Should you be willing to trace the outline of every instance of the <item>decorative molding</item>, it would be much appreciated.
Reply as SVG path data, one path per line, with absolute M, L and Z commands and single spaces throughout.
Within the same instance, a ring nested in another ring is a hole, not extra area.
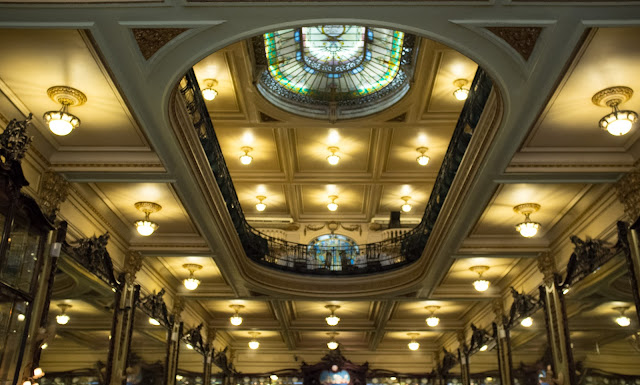
M 170 329 L 173 323 L 171 318 L 169 316 L 167 307 L 163 297 L 165 293 L 165 289 L 163 288 L 157 293 L 155 292 L 145 297 L 140 300 L 140 307 L 147 315 L 156 320 L 167 329 Z
M 407 113 L 406 112 L 386 121 L 387 122 L 405 122 L 407 117 Z
M 546 286 L 552 286 L 554 281 L 557 270 L 555 265 L 555 261 L 549 252 L 544 252 L 539 255 L 537 260 L 538 270 L 542 273 L 544 277 L 543 279 Z
M 280 122 L 280 120 L 274 118 L 260 111 L 259 113 L 260 121 L 265 123 L 272 122 Z
M 110 256 L 106 248 L 110 237 L 109 233 L 107 232 L 97 237 L 95 236 L 79 240 L 79 245 L 73 248 L 79 262 L 86 268 L 101 279 L 113 287 L 117 287 L 117 281 L 114 274 L 113 264 Z
M 60 206 L 63 202 L 65 202 L 69 194 L 70 186 L 64 177 L 55 171 L 49 170 L 42 174 L 39 194 L 41 202 L 41 206 L 44 213 L 50 220 L 54 220 L 59 212 Z
M 517 322 L 522 319 L 530 316 L 542 307 L 542 302 L 531 295 L 520 293 L 514 288 L 510 288 L 513 300 L 510 310 L 507 328 L 511 328 L 516 325 Z
M 159 50 L 176 37 L 189 29 L 185 28 L 132 28 L 133 35 L 143 56 L 147 61 L 150 58 Z
M 200 323 L 199 325 L 191 329 L 186 332 L 184 338 L 185 342 L 189 344 L 198 352 L 204 355 L 205 353 L 205 349 L 204 342 L 202 336 L 201 330 L 202 330 L 204 324 Z
M 542 31 L 543 27 L 499 27 L 486 27 L 486 29 L 504 41 L 516 51 L 527 62 Z
M 634 221 L 640 217 L 640 169 L 637 168 L 632 171 L 624 175 L 615 185 L 618 199 L 624 206 L 625 213 L 630 220 Z
M 136 274 L 142 267 L 143 262 L 144 258 L 140 252 L 134 251 L 129 251 L 127 254 L 124 267 L 125 279 L 128 285 L 133 285 L 135 282 Z

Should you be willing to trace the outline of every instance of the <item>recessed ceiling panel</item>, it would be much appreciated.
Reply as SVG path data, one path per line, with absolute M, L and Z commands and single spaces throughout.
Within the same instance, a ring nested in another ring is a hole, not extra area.
M 369 153 L 373 136 L 375 131 L 371 129 L 364 128 L 302 129 L 290 130 L 295 140 L 295 150 L 297 154 L 297 168 L 299 172 L 333 172 L 337 173 L 346 172 L 369 172 Z M 336 154 L 340 157 L 338 165 L 331 166 L 326 158 L 332 153 L 329 147 L 337 147 Z
M 194 71 L 199 82 L 200 90 L 210 87 L 217 91 L 215 99 L 206 102 L 208 110 L 215 116 L 216 113 L 240 113 L 240 107 L 236 93 L 235 85 L 232 76 L 228 58 L 229 50 L 222 50 L 208 56 L 193 66 Z M 215 80 L 213 84 L 206 80 Z

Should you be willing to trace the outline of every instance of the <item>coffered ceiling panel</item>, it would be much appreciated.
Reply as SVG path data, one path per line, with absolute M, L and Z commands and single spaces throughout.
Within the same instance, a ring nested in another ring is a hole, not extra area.
M 218 82 L 213 87 L 218 93 L 214 100 L 205 102 L 214 117 L 217 113 L 237 113 L 241 112 L 240 105 L 236 92 L 236 87 L 231 72 L 229 60 L 230 60 L 230 50 L 233 46 L 227 49 L 219 51 L 208 56 L 192 67 L 199 81 L 199 85 L 201 89 L 208 87 L 208 83 L 205 83 L 205 79 L 212 79 Z
M 556 93 L 544 113 L 542 118 L 525 144 L 526 147 L 598 147 L 607 148 L 628 146 L 636 141 L 640 136 L 638 125 L 626 136 L 619 137 L 613 136 L 597 127 L 599 120 L 605 115 L 611 112 L 611 109 L 594 105 L 591 100 L 592 96 L 599 91 L 608 87 L 619 86 L 631 87 L 636 93 L 640 91 L 640 79 L 637 75 L 638 62 L 640 61 L 640 47 L 636 43 L 640 37 L 640 28 L 600 28 L 596 33 L 579 59 L 578 64 L 569 72 L 567 80 Z M 621 109 L 629 109 L 640 113 L 640 97 L 636 94 L 627 102 L 621 105 Z
M 380 200 L 380 207 L 376 208 L 380 215 L 385 215 L 392 211 L 401 211 L 401 207 L 405 202 L 400 198 L 407 195 L 411 198 L 408 202 L 412 207 L 410 212 L 402 212 L 402 216 L 420 219 L 422 216 L 433 186 L 432 184 L 417 184 L 394 185 L 386 185 L 382 186 L 382 194 Z
M 478 279 L 478 273 L 474 272 L 469 269 L 473 266 L 488 266 L 489 270 L 483 273 L 482 278 L 489 281 L 495 286 L 505 275 L 507 275 L 519 260 L 515 258 L 496 258 L 480 257 L 478 258 L 471 258 L 457 259 L 452 266 L 443 280 L 441 284 L 442 290 L 447 285 L 468 285 L 470 291 L 474 290 L 472 284 L 474 280 Z
M 256 219 L 263 217 L 270 217 L 274 215 L 281 216 L 289 216 L 289 209 L 285 200 L 285 195 L 284 186 L 280 184 L 263 184 L 241 183 L 234 183 L 238 197 L 245 215 L 251 216 Z M 264 204 L 266 204 L 266 209 L 261 212 L 256 209 L 256 204 L 259 202 L 256 196 L 265 196 Z
M 449 144 L 454 127 L 454 124 L 446 125 L 435 123 L 425 128 L 407 127 L 406 126 L 393 128 L 391 132 L 391 141 L 389 147 L 389 156 L 384 170 L 385 176 L 393 176 L 397 177 L 399 173 L 406 175 L 410 173 L 412 178 L 418 178 L 422 180 L 426 178 L 435 178 L 438 172 Z M 420 166 L 415 159 L 421 154 L 416 151 L 417 147 L 427 147 L 428 149 L 425 154 L 430 157 L 429 163 L 425 166 Z
M 364 213 L 365 205 L 365 199 L 368 192 L 368 186 L 358 185 L 349 185 L 342 184 L 338 185 L 305 185 L 298 187 L 301 194 L 302 214 L 322 214 L 324 218 L 336 220 L 340 218 L 342 214 L 359 214 Z M 332 201 L 327 197 L 333 195 L 337 195 L 338 197 L 335 202 L 339 205 L 338 209 L 334 212 L 328 211 L 327 204 Z
M 219 270 L 211 257 L 196 257 L 192 256 L 190 257 L 162 257 L 158 258 L 159 262 L 171 273 L 171 275 L 181 281 L 189 277 L 189 271 L 182 266 L 185 264 L 197 264 L 203 267 L 201 269 L 196 271 L 195 274 L 196 278 L 208 282 L 218 282 L 223 280 Z
M 409 301 L 398 303 L 391 320 L 396 320 L 409 319 L 417 322 L 421 325 L 425 324 L 425 320 L 431 313 L 424 308 L 428 306 L 439 306 L 440 308 L 436 310 L 435 315 L 441 318 L 457 319 L 467 308 L 469 305 L 463 302 L 445 301 Z
M 427 112 L 460 112 L 464 104 L 464 101 L 459 101 L 453 96 L 453 92 L 457 87 L 453 84 L 456 79 L 465 79 L 469 82 L 464 88 L 469 89 L 477 68 L 477 64 L 465 56 L 451 49 L 439 50 L 440 58 L 430 99 L 427 108 Z
M 325 308 L 326 305 L 338 305 L 341 307 L 336 310 L 336 315 L 341 318 L 341 323 L 345 320 L 355 320 L 359 319 L 364 320 L 369 319 L 372 305 L 372 303 L 367 301 L 359 302 L 331 301 L 326 301 L 326 303 L 314 301 L 293 301 L 293 307 L 295 311 L 295 316 L 297 320 L 319 320 L 326 326 L 327 326 L 324 320 L 325 317 L 329 316 L 330 312 L 331 311 Z
M 245 307 L 240 311 L 240 315 L 246 320 L 252 318 L 273 319 L 273 315 L 267 302 L 259 301 L 235 300 L 204 300 L 200 302 L 209 312 L 214 318 L 221 319 L 227 319 L 233 315 L 235 311 L 229 305 L 242 305 Z
M 244 129 L 236 127 L 226 127 L 222 124 L 215 126 L 216 134 L 220 143 L 227 166 L 234 177 L 237 172 L 241 178 L 244 174 L 269 171 L 270 172 L 276 172 L 281 171 L 278 149 L 276 142 L 275 131 L 273 128 L 248 128 Z M 244 155 L 242 148 L 246 146 L 253 148 L 248 154 L 254 158 L 249 165 L 245 165 L 240 162 L 240 156 Z
M 56 148 L 71 146 L 94 147 L 147 147 L 147 142 L 108 75 L 108 70 L 104 67 L 85 36 L 81 32 L 74 30 L 48 30 L 0 29 L 0 50 L 3 54 L 0 63 L 0 90 L 4 93 L 25 113 L 33 112 L 35 125 L 46 139 Z M 66 136 L 56 136 L 47 129 L 42 119 L 43 113 L 53 110 L 59 110 L 61 105 L 51 100 L 47 94 L 47 89 L 53 86 L 67 86 L 76 88 L 86 94 L 87 102 L 79 107 L 70 107 L 70 112 L 80 118 L 81 126 Z
M 541 205 L 541 209 L 531 215 L 531 220 L 541 224 L 541 228 L 536 237 L 543 237 L 577 201 L 585 192 L 587 185 L 575 183 L 577 184 L 515 184 L 501 185 L 473 230 L 472 234 L 481 236 L 504 235 L 520 236 L 515 230 L 515 225 L 524 221 L 524 216 L 513 211 L 513 206 L 524 203 L 537 203 Z
M 289 130 L 295 144 L 297 171 L 302 172 L 320 172 L 324 171 L 337 173 L 346 172 L 370 172 L 369 160 L 372 141 L 376 130 L 364 128 L 334 128 L 330 129 L 303 129 Z M 327 158 L 331 153 L 327 148 L 334 145 L 339 148 L 336 154 L 341 157 L 338 166 L 333 166 L 328 163 Z

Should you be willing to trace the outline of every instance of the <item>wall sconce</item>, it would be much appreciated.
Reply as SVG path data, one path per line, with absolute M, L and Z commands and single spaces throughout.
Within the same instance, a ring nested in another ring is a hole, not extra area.
M 56 316 L 56 322 L 61 325 L 65 325 L 70 321 L 70 317 L 66 313 L 67 310 L 73 306 L 69 304 L 60 303 L 62 304 L 57 304 L 57 306 L 61 309 L 61 313 L 60 314 Z
M 411 341 L 408 343 L 408 347 L 411 351 L 415 351 L 419 349 L 420 345 L 416 340 L 416 339 L 419 335 L 419 333 L 407 333 L 408 336 L 411 337 Z
M 470 268 L 470 270 L 478 274 L 479 278 L 473 282 L 473 285 L 475 289 L 479 292 L 483 292 L 489 289 L 490 283 L 489 281 L 482 279 L 482 274 L 489 270 L 489 266 L 474 266 Z
M 404 212 L 410 212 L 412 207 L 411 204 L 408 203 L 411 198 L 410 196 L 404 196 L 400 198 L 404 201 L 404 203 L 401 207 L 401 210 Z
M 427 325 L 430 327 L 434 327 L 438 326 L 440 320 L 439 318 L 435 316 L 435 312 L 439 309 L 440 309 L 440 306 L 426 306 L 425 309 L 430 312 L 429 316 L 426 320 Z
M 329 198 L 332 201 L 326 205 L 329 211 L 336 211 L 338 208 L 338 204 L 334 201 L 339 198 L 338 197 L 337 195 L 330 195 Z
M 202 89 L 202 94 L 204 99 L 211 101 L 215 99 L 218 94 L 218 93 L 213 87 L 217 86 L 218 84 L 217 80 L 213 79 L 205 79 L 203 83 L 205 84 L 205 88 Z
M 189 277 L 183 280 L 183 284 L 187 290 L 196 290 L 199 285 L 202 282 L 194 277 L 194 272 L 200 270 L 204 267 L 198 264 L 183 264 L 182 267 L 188 270 L 190 274 Z
M 259 203 L 256 204 L 256 209 L 261 212 L 265 210 L 267 205 L 262 202 L 266 199 L 266 196 L 263 196 L 259 195 L 261 196 L 256 196 L 256 199 L 258 199 Z
M 243 153 L 245 154 L 239 157 L 239 158 L 242 164 L 245 165 L 249 165 L 252 161 L 253 157 L 249 155 L 249 152 L 253 150 L 253 148 L 248 146 L 243 146 L 245 147 L 241 147 L 241 151 L 245 152 Z
M 49 111 L 44 113 L 43 118 L 52 133 L 59 136 L 63 136 L 67 135 L 73 130 L 79 127 L 80 123 L 80 119 L 74 115 L 68 112 L 69 106 L 79 106 L 83 104 L 87 101 L 86 95 L 80 91 L 74 88 L 65 86 L 55 86 L 47 89 L 47 95 L 54 101 L 61 104 L 62 108 L 57 111 Z
M 458 100 L 462 101 L 467 99 L 469 93 L 469 89 L 463 87 L 469 83 L 466 79 L 458 79 L 453 82 L 453 83 L 456 88 L 457 86 L 457 88 L 453 93 L 454 97 Z
M 516 206 L 512 209 L 519 214 L 525 215 L 525 219 L 524 222 L 518 224 L 515 228 L 523 237 L 530 238 L 536 235 L 541 225 L 538 223 L 530 220 L 530 215 L 538 210 L 542 207 L 536 203 L 525 203 Z
M 421 154 L 416 158 L 416 160 L 420 166 L 426 166 L 429 162 L 430 161 L 430 157 L 424 154 L 428 151 L 427 147 L 419 147 L 415 150 Z
M 152 202 L 138 202 L 134 204 L 136 209 L 146 214 L 144 220 L 139 220 L 134 223 L 139 234 L 143 236 L 149 236 L 155 232 L 159 226 L 158 224 L 149 220 L 150 214 L 160 211 L 163 208 L 160 205 Z
M 244 305 L 231 304 L 233 305 L 228 306 L 236 311 L 235 312 L 234 315 L 230 317 L 230 323 L 234 326 L 238 326 L 242 324 L 243 320 L 243 318 L 239 315 L 239 311 L 243 309 Z
M 336 165 L 338 164 L 340 160 L 340 156 L 336 155 L 336 152 L 339 151 L 339 148 L 335 146 L 332 146 L 327 148 L 332 153 L 327 158 L 328 163 L 331 165 Z
M 330 315 L 325 318 L 326 321 L 329 326 L 335 326 L 339 323 L 340 319 L 339 317 L 335 315 L 335 311 L 341 307 L 338 305 L 327 305 L 324 307 L 328 309 L 331 311 Z
M 259 349 L 260 343 L 257 339 L 257 337 L 262 333 L 258 332 L 251 331 L 249 334 L 252 338 L 252 339 L 248 344 L 249 348 L 253 350 Z
M 631 98 L 634 92 L 630 87 L 618 86 L 604 89 L 595 94 L 592 98 L 592 102 L 597 106 L 608 107 L 612 108 L 612 112 L 602 118 L 599 122 L 600 128 L 607 131 L 612 135 L 617 136 L 621 136 L 626 134 L 631 130 L 632 126 L 638 119 L 638 113 L 628 110 L 619 110 L 618 106 Z

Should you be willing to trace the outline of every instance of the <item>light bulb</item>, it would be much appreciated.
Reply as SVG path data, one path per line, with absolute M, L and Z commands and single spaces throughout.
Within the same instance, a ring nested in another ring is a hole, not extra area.
M 136 229 L 140 235 L 145 236 L 149 236 L 153 234 L 155 230 L 159 227 L 156 223 L 146 220 L 141 220 L 135 222 Z
M 205 99 L 209 101 L 210 101 L 214 100 L 218 93 L 215 89 L 209 87 L 202 90 L 202 94 L 204 98 Z
M 61 314 L 56 316 L 56 322 L 61 325 L 65 325 L 69 322 L 70 318 L 68 315 L 64 314 Z
M 490 282 L 486 280 L 478 279 L 480 280 L 475 280 L 473 283 L 474 288 L 479 292 L 483 292 L 487 290 L 488 290 L 489 286 L 490 286 Z
M 412 207 L 410 204 L 406 203 L 402 205 L 401 208 L 403 212 L 410 212 Z
M 426 166 L 429 163 L 430 157 L 426 155 L 422 155 L 418 156 L 416 160 L 417 160 L 418 164 L 422 166 Z
M 150 316 L 148 320 L 149 324 L 156 326 L 159 326 L 160 324 L 160 322 L 156 319 L 151 317 Z
M 17 316 L 17 320 L 20 321 L 24 321 L 26 317 L 25 316 L 24 314 L 18 314 Z
M 39 367 L 38 367 L 33 370 L 33 376 L 36 378 L 42 377 L 44 374 L 43 370 Z
M 235 315 L 230 317 L 230 323 L 234 326 L 238 326 L 242 324 L 243 320 L 243 318 L 237 314 Z
M 618 317 L 615 320 L 618 325 L 622 327 L 626 327 L 630 325 L 631 321 L 630 318 L 623 315 Z
M 240 157 L 240 160 L 243 165 L 249 165 L 252 161 L 253 158 L 249 155 L 245 154 Z
M 337 155 L 334 154 L 327 157 L 327 160 L 330 165 L 336 165 L 339 163 L 340 157 Z
M 45 114 L 45 120 L 51 132 L 59 136 L 65 136 L 69 134 L 73 129 L 79 125 L 79 119 L 72 115 L 65 112 L 58 112 L 51 113 L 51 112 Z
M 272 374 L 271 373 L 270 378 L 272 381 L 276 381 L 278 380 L 278 376 L 276 374 Z
M 527 328 L 532 326 L 533 322 L 532 318 L 531 317 L 527 317 L 521 320 L 521 324 L 523 327 L 527 327 Z
M 250 349 L 255 350 L 259 348 L 260 344 L 257 340 L 254 339 L 249 342 L 248 345 Z
M 194 349 L 192 345 L 188 343 L 186 345 L 187 349 L 193 350 Z
M 327 207 L 330 211 L 336 211 L 338 207 L 338 204 L 334 202 L 332 202 L 328 204 Z
M 420 345 L 417 341 L 412 341 L 408 344 L 408 348 L 413 351 L 415 351 L 419 349 Z
M 453 94 L 457 100 L 461 100 L 459 101 L 465 100 L 467 99 L 469 92 L 469 90 L 465 88 L 459 88 L 454 91 Z
M 429 327 L 434 327 L 438 326 L 440 320 L 439 318 L 434 316 L 431 316 L 426 319 L 426 322 Z
M 340 318 L 333 314 L 330 314 L 332 315 L 326 317 L 325 319 L 328 325 L 331 326 L 335 326 L 339 323 L 340 319 Z
M 327 342 L 327 346 L 330 350 L 334 350 L 338 348 L 339 344 L 335 341 L 334 340 Z
M 617 103 L 611 107 L 613 107 L 613 112 L 605 116 L 600 120 L 599 124 L 601 128 L 607 130 L 611 135 L 620 136 L 627 134 L 631 130 L 632 126 L 638 119 L 638 115 L 632 111 L 620 111 L 617 107 Z
M 176 375 L 176 379 L 177 381 L 181 381 L 185 378 L 181 375 Z
M 49 344 L 45 342 L 45 344 L 44 342 L 41 346 L 42 351 L 43 350 L 47 349 L 48 345 Z
M 526 221 L 521 223 L 516 226 L 516 229 L 523 237 L 530 238 L 536 235 L 540 226 L 540 224 L 535 222 Z
M 32 385 L 31 381 L 27 380 L 23 382 L 22 385 Z
M 191 290 L 195 290 L 199 286 L 200 282 L 201 281 L 195 278 L 191 277 L 186 279 L 185 280 L 184 278 L 183 283 L 186 289 Z
M 482 346 L 479 350 L 479 351 L 483 352 L 487 350 L 488 348 L 488 347 L 486 344 Z
M 259 195 L 261 196 L 256 196 L 256 199 L 260 200 L 258 201 L 260 202 L 256 204 L 256 209 L 260 212 L 264 211 L 266 208 L 266 204 L 263 203 L 263 200 L 267 197 Z

